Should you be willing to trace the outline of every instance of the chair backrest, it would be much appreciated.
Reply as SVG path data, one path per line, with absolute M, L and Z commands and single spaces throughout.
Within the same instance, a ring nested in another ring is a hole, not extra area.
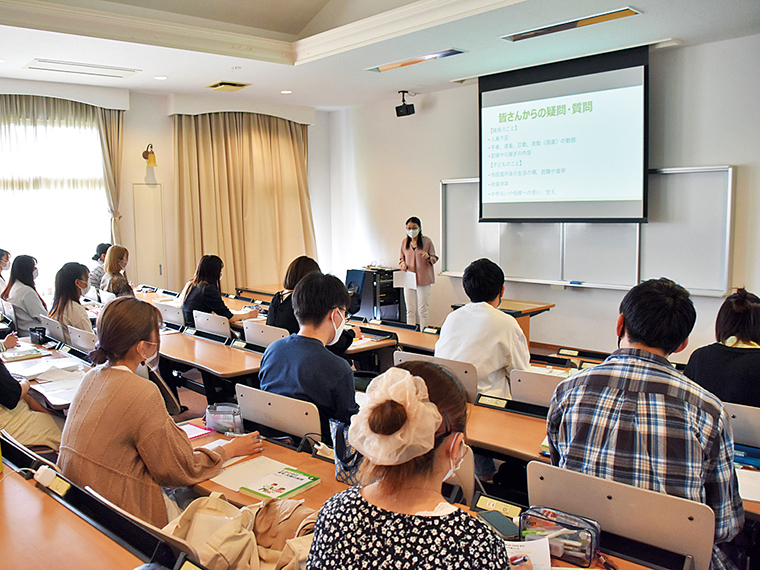
M 724 403 L 725 410 L 729 417 L 733 432 L 734 442 L 738 444 L 758 448 L 760 448 L 760 408 L 732 403 Z
M 221 316 L 194 310 L 193 312 L 193 316 L 195 323 L 195 328 L 198 330 L 228 338 L 232 337 L 229 320 L 228 318 Z
M 320 440 L 321 429 L 319 412 L 315 404 L 289 397 L 267 392 L 242 384 L 236 384 L 236 390 L 237 402 L 240 408 L 243 419 L 275 429 L 282 432 L 300 437 L 310 434 L 314 439 Z
M 113 300 L 116 298 L 116 294 L 100 289 L 99 292 L 100 299 L 101 301 L 104 305 Z
M 415 353 L 399 351 L 394 351 L 394 365 L 410 361 L 422 361 L 435 363 L 448 369 L 460 382 L 464 387 L 468 395 L 469 401 L 475 403 L 477 396 L 477 372 L 474 366 L 470 363 L 446 359 Z
M 465 452 L 460 467 L 453 475 L 448 478 L 445 482 L 459 485 L 463 492 L 463 501 L 466 506 L 471 506 L 474 495 L 475 489 L 474 455 L 472 450 L 469 446 L 465 445 Z
M 511 394 L 513 400 L 525 403 L 548 408 L 557 385 L 566 378 L 553 375 L 530 371 L 522 370 L 513 370 L 510 375 Z
M 253 321 L 244 321 L 243 324 L 245 341 L 262 347 L 267 347 L 272 343 L 279 339 L 287 337 L 290 333 L 287 329 L 271 326 Z
M 165 382 L 158 372 L 148 368 L 145 364 L 140 364 L 136 370 L 136 373 L 140 376 L 155 383 L 158 387 L 164 400 L 169 415 L 178 415 L 182 413 L 181 405 L 169 386 Z
M 710 566 L 715 526 L 714 514 L 711 508 L 704 504 L 572 471 L 533 461 L 527 466 L 529 504 L 554 508 L 596 520 L 604 531 L 685 556 L 691 556 L 694 560 L 694 570 L 709 570 Z
M 183 311 L 181 307 L 163 303 L 154 303 L 154 306 L 159 309 L 163 320 L 166 323 L 170 323 L 181 326 L 185 326 Z
M 92 332 L 82 330 L 69 325 L 68 330 L 70 338 L 70 343 L 73 347 L 81 350 L 87 352 L 94 350 L 98 340 L 96 334 Z
M 46 330 L 46 336 L 61 342 L 66 342 L 66 337 L 63 326 L 59 321 L 40 314 L 38 318 Z
M 13 306 L 10 302 L 2 299 L 0 299 L 0 309 L 3 315 L 10 323 L 12 330 L 16 330 L 15 325 L 15 314 Z

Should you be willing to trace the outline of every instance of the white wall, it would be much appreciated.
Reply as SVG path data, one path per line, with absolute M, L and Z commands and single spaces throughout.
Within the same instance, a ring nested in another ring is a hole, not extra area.
M 440 244 L 439 180 L 478 176 L 477 85 L 466 85 L 414 98 L 416 115 L 396 119 L 394 111 L 397 100 L 331 113 L 329 136 L 323 139 L 310 138 L 310 145 L 329 144 L 331 151 L 331 236 L 317 234 L 320 242 L 332 241 L 332 269 L 339 276 L 343 270 L 376 261 L 395 267 L 405 219 L 413 214 L 421 217 L 424 233 Z M 760 107 L 756 103 L 760 85 L 760 35 L 728 41 L 653 53 L 650 58 L 650 164 L 651 168 L 737 164 L 735 241 L 733 283 L 760 292 L 760 229 L 756 223 L 760 209 Z M 608 351 L 615 349 L 614 325 L 622 292 L 598 290 L 554 290 L 547 286 L 508 283 L 506 297 L 555 303 L 555 309 L 532 320 L 531 340 Z M 685 360 L 692 349 L 713 341 L 714 318 L 722 300 L 711 298 L 695 298 L 698 318 L 688 351 L 673 360 Z M 452 302 L 465 300 L 460 279 L 439 276 L 431 297 L 431 323 L 442 324 Z

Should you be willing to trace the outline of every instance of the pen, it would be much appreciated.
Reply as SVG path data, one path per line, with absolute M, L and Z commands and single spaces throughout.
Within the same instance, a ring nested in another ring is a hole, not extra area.
M 510 565 L 514 565 L 515 566 L 523 564 L 529 561 L 529 557 L 526 555 L 521 555 L 523 556 L 518 556 L 510 557 L 509 562 L 510 560 Z
M 606 570 L 617 570 L 616 566 L 610 562 L 606 560 L 600 551 L 597 551 L 597 555 L 600 562 L 602 563 Z
M 241 434 L 235 433 L 235 432 L 228 431 L 224 433 L 225 436 L 232 437 L 243 437 L 249 434 L 242 433 L 244 434 Z

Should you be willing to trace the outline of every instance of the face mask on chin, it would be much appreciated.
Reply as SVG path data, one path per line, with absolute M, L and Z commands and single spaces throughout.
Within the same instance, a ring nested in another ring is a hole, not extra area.
M 344 324 L 345 324 L 345 319 L 341 316 L 341 324 L 336 328 L 333 322 L 334 332 L 334 336 L 331 341 L 327 343 L 327 346 L 331 346 L 337 343 L 342 333 Z M 331 320 L 332 322 L 332 317 Z

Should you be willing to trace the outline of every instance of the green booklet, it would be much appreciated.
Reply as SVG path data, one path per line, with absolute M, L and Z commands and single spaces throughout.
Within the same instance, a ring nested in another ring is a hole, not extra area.
M 287 465 L 264 456 L 259 456 L 248 460 L 241 461 L 224 469 L 222 473 L 211 480 L 230 489 L 258 498 L 290 498 L 320 483 L 320 477 L 301 472 Z

